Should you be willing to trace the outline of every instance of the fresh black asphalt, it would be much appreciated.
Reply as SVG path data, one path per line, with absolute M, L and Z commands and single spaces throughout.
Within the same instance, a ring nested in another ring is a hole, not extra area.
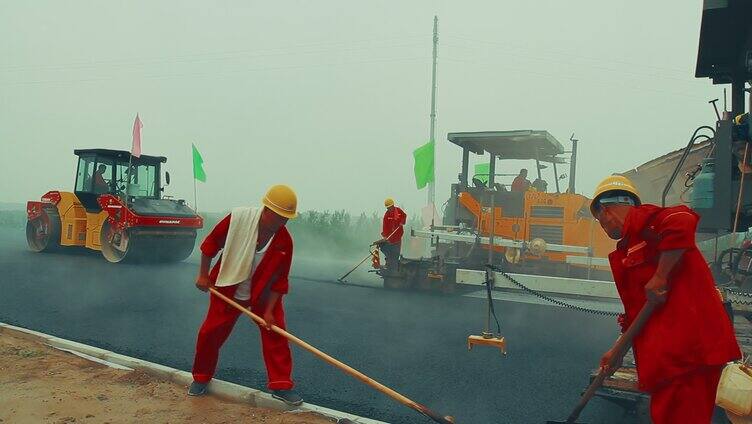
M 285 301 L 289 330 L 308 342 L 401 393 L 441 413 L 452 415 L 462 424 L 515 423 L 543 423 L 549 419 L 564 420 L 586 384 L 589 372 L 617 336 L 617 326 L 613 318 L 594 316 L 551 306 L 497 301 L 496 308 L 510 352 L 504 358 L 497 349 L 479 346 L 468 352 L 465 337 L 483 330 L 485 306 L 483 299 L 346 286 L 334 282 L 347 269 L 327 269 L 324 261 L 309 257 L 295 261 L 290 292 Z M 207 295 L 194 288 L 197 265 L 191 262 L 167 265 L 112 265 L 95 253 L 75 251 L 40 255 L 27 250 L 22 229 L 2 228 L 0 236 L 0 321 L 185 370 L 191 369 L 196 333 L 206 312 Z M 431 421 L 294 347 L 294 375 L 299 393 L 309 402 L 392 423 L 426 423 Z M 217 377 L 251 387 L 264 388 L 266 379 L 256 327 L 242 319 L 222 351 Z M 597 398 L 582 415 L 583 423 L 619 423 L 621 409 Z

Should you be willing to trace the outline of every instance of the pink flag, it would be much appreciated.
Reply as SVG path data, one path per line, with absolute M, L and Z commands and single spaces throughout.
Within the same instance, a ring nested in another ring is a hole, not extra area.
M 138 114 L 137 115 L 134 122 L 133 129 L 133 139 L 131 152 L 132 156 L 140 157 L 141 153 L 141 129 L 143 126 Z

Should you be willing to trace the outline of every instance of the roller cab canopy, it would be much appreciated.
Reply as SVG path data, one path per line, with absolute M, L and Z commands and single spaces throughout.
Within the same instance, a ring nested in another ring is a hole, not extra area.
M 131 159 L 131 155 L 128 151 L 105 149 L 75 149 L 73 154 L 80 156 L 97 155 L 97 156 L 110 158 L 122 161 L 128 161 Z M 132 163 L 154 164 L 165 163 L 168 158 L 161 156 L 156 156 L 140 155 L 140 157 L 132 157 Z
M 121 196 L 127 192 L 129 198 L 140 198 L 159 199 L 161 195 L 161 164 L 167 161 L 167 157 L 143 155 L 139 157 L 132 157 L 129 151 L 96 148 L 92 149 L 75 149 L 74 154 L 79 157 L 76 177 L 75 194 L 88 210 L 99 209 L 98 196 L 105 193 Z
M 452 143 L 475 154 L 482 155 L 486 153 L 491 153 L 503 160 L 507 159 L 522 160 L 537 160 L 543 162 L 562 164 L 566 162 L 565 158 L 558 156 L 566 153 L 561 143 L 547 131 L 541 130 L 518 130 L 514 131 L 459 132 L 448 134 L 448 140 Z

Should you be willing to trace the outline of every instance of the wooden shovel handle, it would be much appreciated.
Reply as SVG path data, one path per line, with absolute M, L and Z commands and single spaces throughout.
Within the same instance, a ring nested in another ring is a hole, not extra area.
M 622 357 L 630 347 L 634 338 L 642 329 L 656 308 L 656 304 L 648 301 L 644 305 L 635 319 L 628 328 L 617 340 L 612 349 L 618 356 L 616 357 Z M 567 423 L 574 423 L 579 416 L 581 412 L 603 383 L 608 376 L 603 370 L 601 370 L 582 396 L 577 406 L 575 407 L 567 420 Z
M 442 416 L 422 405 L 408 398 L 388 387 L 374 380 L 357 370 L 347 365 L 332 357 L 293 335 L 283 329 L 273 325 L 270 330 L 284 337 L 291 342 L 308 351 L 324 361 L 371 387 L 408 407 L 413 409 L 441 424 L 454 424 L 454 419 L 450 416 Z M 234 307 L 249 317 L 258 324 L 265 327 L 266 323 L 263 319 L 230 298 L 224 295 L 211 286 L 209 290 L 215 295 L 230 305 Z

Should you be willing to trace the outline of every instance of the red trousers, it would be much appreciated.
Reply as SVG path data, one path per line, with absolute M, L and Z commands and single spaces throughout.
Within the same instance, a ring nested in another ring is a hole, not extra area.
M 213 378 L 217 365 L 220 348 L 229 336 L 241 312 L 229 305 L 221 299 L 212 294 L 207 315 L 198 333 L 195 358 L 192 371 L 194 380 L 201 383 L 209 382 Z M 294 384 L 291 379 L 292 363 L 291 354 L 287 339 L 259 326 L 263 356 L 267 371 L 268 381 L 267 387 L 271 390 L 288 390 L 293 388 Z M 272 312 L 278 327 L 285 329 L 284 312 L 281 299 Z M 216 287 L 220 293 L 232 298 L 237 286 Z M 259 305 L 258 311 L 263 311 L 266 305 Z M 244 306 L 248 307 L 249 301 L 239 302 Z
M 720 378 L 722 367 L 707 367 L 673 379 L 670 383 L 660 387 L 651 393 L 650 407 L 651 417 L 654 424 L 707 424 L 711 423 L 715 402 L 717 388 Z

